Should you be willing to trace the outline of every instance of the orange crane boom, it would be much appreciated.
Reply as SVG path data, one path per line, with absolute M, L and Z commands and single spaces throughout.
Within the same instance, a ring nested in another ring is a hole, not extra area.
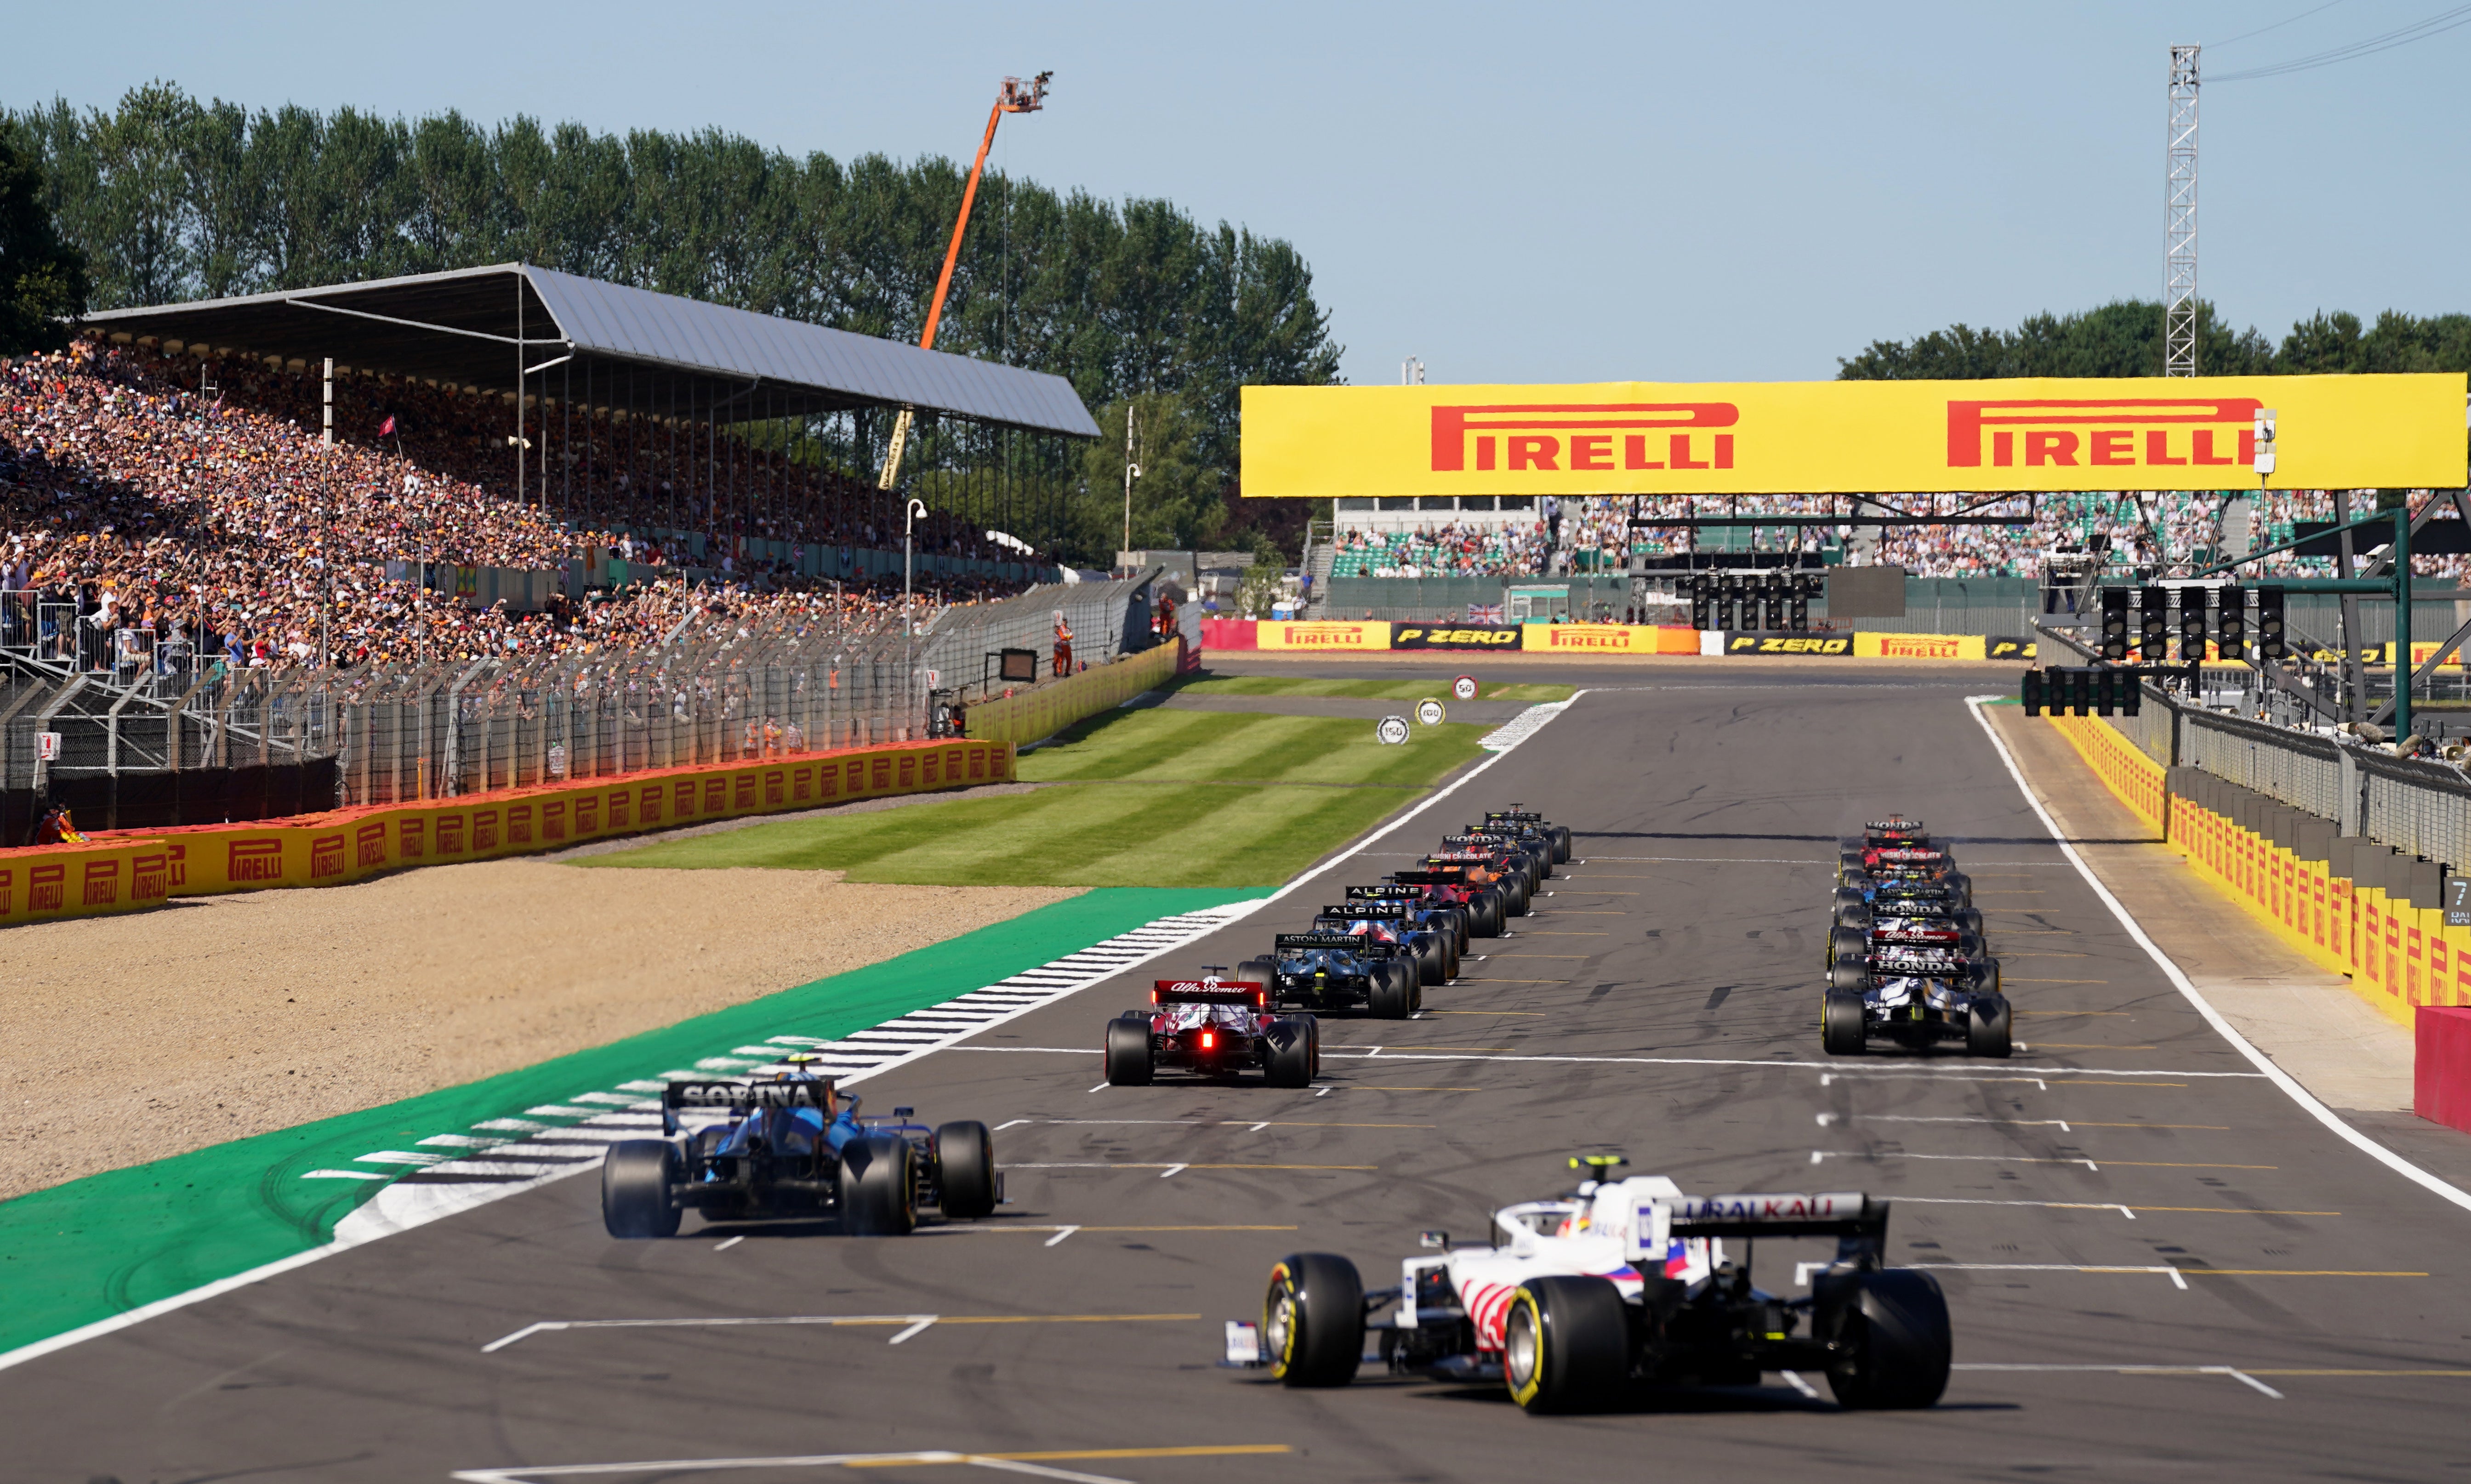
M 962 203 L 925 322 L 920 347 L 932 350 L 983 169 L 1002 115 L 1041 110 L 1051 71 L 1039 74 L 1027 83 L 1010 76 L 1003 80 L 968 177 Z M 878 488 L 887 491 L 895 487 L 913 411 L 905 407 L 898 414 Z

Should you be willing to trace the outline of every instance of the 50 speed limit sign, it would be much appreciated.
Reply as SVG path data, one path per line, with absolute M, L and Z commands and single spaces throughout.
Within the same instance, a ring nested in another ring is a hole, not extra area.
M 1470 701 L 1478 697 L 1478 683 L 1472 675 L 1460 674 L 1452 683 L 1452 695 L 1462 701 Z
M 1405 744 L 1410 739 L 1410 725 L 1404 717 L 1393 715 L 1381 718 L 1377 727 L 1377 736 L 1381 743 L 1391 745 Z

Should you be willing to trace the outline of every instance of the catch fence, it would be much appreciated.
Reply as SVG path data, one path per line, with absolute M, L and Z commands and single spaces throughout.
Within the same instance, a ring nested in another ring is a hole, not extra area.
M 45 648 L 35 614 L 0 641 L 10 662 L 0 703 L 0 842 L 23 844 L 43 800 L 67 801 L 82 828 L 150 828 L 263 817 L 351 805 L 398 803 L 676 766 L 758 760 L 815 749 L 881 744 L 925 737 L 930 671 L 947 688 L 978 690 L 984 654 L 1007 648 L 1034 648 L 1050 670 L 1054 612 L 1067 614 L 1077 660 L 1096 666 L 1150 643 L 1145 581 L 1049 585 L 1003 602 L 945 608 L 906 634 L 899 613 L 700 616 L 681 624 L 656 647 L 624 652 L 492 655 L 475 660 L 350 670 L 97 667 Z
M 2105 719 L 2157 765 L 2191 766 L 2336 823 L 2343 836 L 2364 837 L 2450 868 L 2471 865 L 2471 774 L 2447 762 L 2401 758 L 2355 739 L 2271 723 L 2235 713 L 2261 709 L 2255 671 L 2207 671 L 2208 685 L 2230 684 L 2208 694 L 2218 705 L 2194 704 L 2147 684 L 2137 717 L 2114 716 Z M 2073 637 L 2044 629 L 2043 640 L 2090 660 L 2091 652 Z

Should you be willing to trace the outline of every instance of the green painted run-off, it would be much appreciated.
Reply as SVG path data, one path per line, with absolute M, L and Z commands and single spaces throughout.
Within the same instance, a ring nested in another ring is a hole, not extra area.
M 591 1092 L 603 1092 L 777 1034 L 835 1038 L 977 989 L 1158 919 L 1259 896 L 1264 888 L 1232 889 L 1102 888 L 901 956 L 517 1071 L 374 1108 L 74 1181 L 0 1204 L 0 1353 L 323 1245 L 349 1212 L 385 1186 L 379 1182 L 301 1178 L 312 1168 L 381 1168 L 352 1164 L 359 1157 Z M 579 1123 L 579 1116 L 535 1121 Z

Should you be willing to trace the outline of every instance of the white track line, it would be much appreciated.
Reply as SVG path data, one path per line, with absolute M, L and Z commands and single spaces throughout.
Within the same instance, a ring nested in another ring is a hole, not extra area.
M 2087 865 L 2024 779 L 2012 754 L 1984 712 L 1983 702 L 2006 697 L 1973 696 L 1966 701 L 2024 798 L 2068 860 L 2118 921 L 2211 1027 L 2299 1106 L 2334 1133 L 2392 1170 L 2461 1209 L 2471 1212 L 2471 1194 L 2409 1162 L 2350 1125 L 2240 1034 L 2209 1002 Z

